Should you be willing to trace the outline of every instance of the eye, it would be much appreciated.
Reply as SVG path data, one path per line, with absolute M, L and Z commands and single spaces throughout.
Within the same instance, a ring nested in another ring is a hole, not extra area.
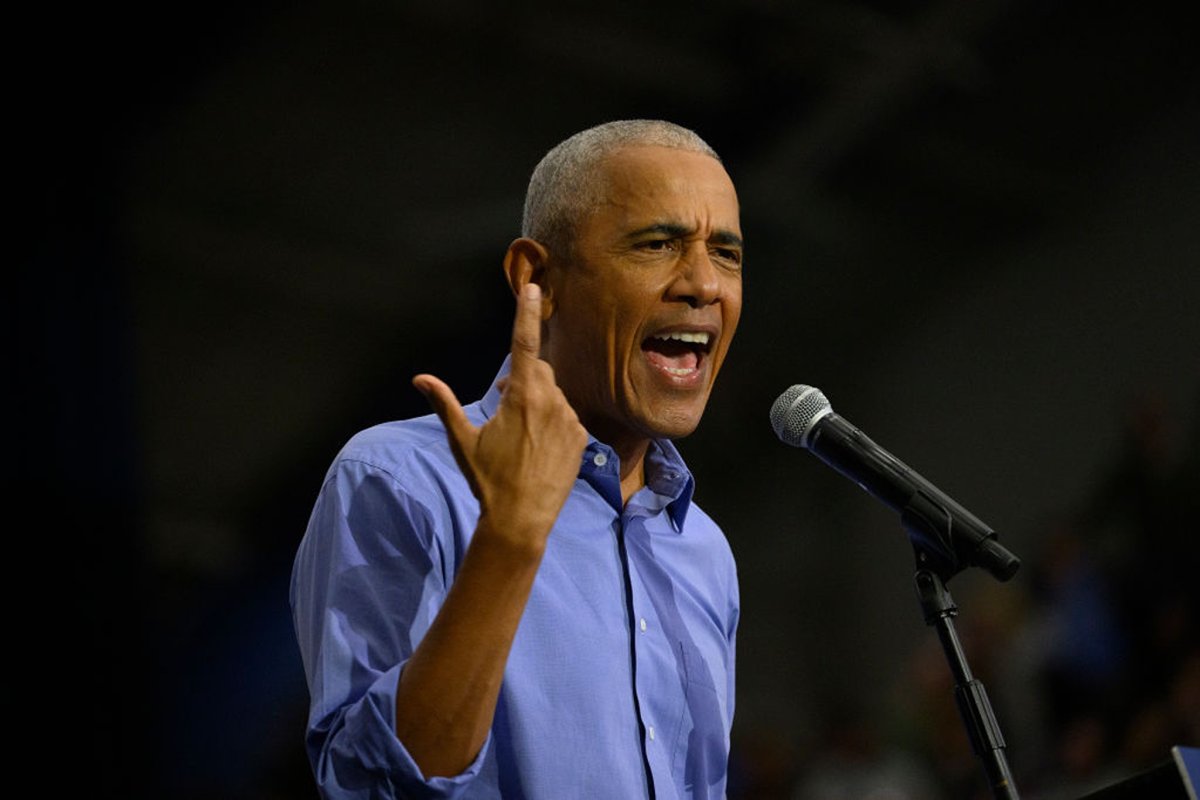
M 671 239 L 654 239 L 641 242 L 638 246 L 641 249 L 651 251 L 665 251 L 675 249 L 675 240 Z
M 742 251 L 738 249 L 717 247 L 712 249 L 712 253 L 714 257 L 732 266 L 740 266 L 742 261 Z

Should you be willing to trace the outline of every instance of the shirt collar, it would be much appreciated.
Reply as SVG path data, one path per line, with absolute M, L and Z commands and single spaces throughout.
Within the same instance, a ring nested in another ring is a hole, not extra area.
M 647 487 L 657 495 L 669 499 L 667 509 L 677 533 L 682 533 L 684 525 L 695 487 L 694 479 L 674 444 L 669 439 L 656 439 L 651 442 L 646 458 L 645 470 Z
M 661 508 L 664 501 L 669 516 L 677 533 L 682 532 L 695 487 L 694 479 L 673 442 L 667 439 L 654 439 L 647 452 L 645 467 L 646 487 L 659 499 L 654 505 Z M 511 367 L 511 353 L 505 358 L 492 383 L 479 404 L 485 418 L 491 418 L 497 409 L 500 401 L 501 391 L 498 385 L 501 379 L 509 374 Z M 611 459 L 615 467 L 616 456 L 610 448 L 588 433 L 588 445 L 581 460 L 580 477 L 586 479 L 596 465 L 595 459 L 598 452 L 603 452 L 606 459 Z

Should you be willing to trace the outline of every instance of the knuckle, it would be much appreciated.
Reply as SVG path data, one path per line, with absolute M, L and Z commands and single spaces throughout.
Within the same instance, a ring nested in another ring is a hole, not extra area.
M 512 342 L 515 349 L 525 352 L 532 353 L 536 352 L 538 345 L 538 340 L 536 336 L 525 331 L 518 330 L 514 333 Z

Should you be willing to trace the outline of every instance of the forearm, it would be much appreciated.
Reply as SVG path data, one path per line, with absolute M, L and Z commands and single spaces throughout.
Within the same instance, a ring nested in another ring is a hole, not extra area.
M 472 762 L 487 738 L 512 643 L 525 608 L 550 531 L 577 478 L 588 435 L 555 380 L 552 366 L 539 358 L 543 303 L 539 286 L 531 281 L 527 263 L 513 279 L 518 301 L 513 333 L 511 368 L 496 411 L 481 428 L 471 423 L 450 387 L 432 375 L 417 375 L 413 384 L 427 396 L 443 424 L 454 456 L 479 503 L 481 515 L 471 544 L 438 615 L 401 673 L 397 688 L 396 733 L 426 777 L 456 775 Z M 518 269 L 508 257 L 505 269 Z
M 537 572 L 544 546 L 515 539 L 493 529 L 483 518 L 440 611 L 400 675 L 396 698 L 396 734 L 426 777 L 456 775 L 466 768 L 479 752 L 490 729 L 509 652 Z

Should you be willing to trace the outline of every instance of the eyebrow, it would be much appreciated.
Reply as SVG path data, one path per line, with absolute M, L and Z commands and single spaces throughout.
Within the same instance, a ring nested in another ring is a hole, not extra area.
M 634 239 L 646 234 L 658 234 L 668 236 L 672 238 L 682 238 L 692 231 L 687 227 L 676 223 L 656 223 L 628 233 L 627 238 Z M 744 247 L 743 239 L 729 230 L 716 230 L 709 238 L 710 242 L 720 245 Z

